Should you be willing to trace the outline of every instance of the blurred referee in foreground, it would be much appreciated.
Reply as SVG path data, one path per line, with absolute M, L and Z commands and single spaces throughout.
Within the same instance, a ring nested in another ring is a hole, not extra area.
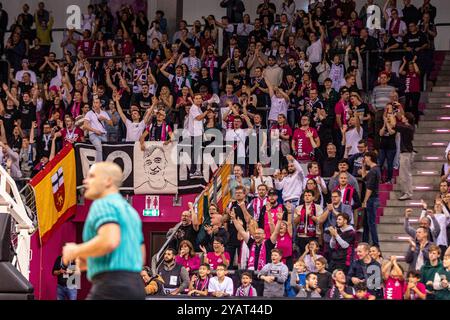
M 67 243 L 63 249 L 63 261 L 76 260 L 81 271 L 87 270 L 87 277 L 93 284 L 87 300 L 145 300 L 144 284 L 140 275 L 145 257 L 145 245 L 143 244 L 142 223 L 138 214 L 120 194 L 119 190 L 123 174 L 119 166 L 113 163 L 102 162 L 94 164 L 89 171 L 88 175 L 84 182 L 85 194 L 86 199 L 94 200 L 90 208 L 83 232 L 83 244 Z

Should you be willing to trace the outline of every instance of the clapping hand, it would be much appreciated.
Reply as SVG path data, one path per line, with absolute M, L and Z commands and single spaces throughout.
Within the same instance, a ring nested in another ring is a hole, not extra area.
M 283 211 L 282 207 L 279 207 L 277 213 L 277 219 L 279 220 L 283 220 Z

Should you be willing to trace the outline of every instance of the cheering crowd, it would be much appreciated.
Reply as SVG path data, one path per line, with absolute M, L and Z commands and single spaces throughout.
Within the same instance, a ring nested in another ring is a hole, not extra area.
M 405 271 L 396 257 L 382 257 L 376 225 L 380 183 L 391 184 L 398 168 L 402 191 L 399 201 L 413 197 L 411 170 L 415 151 L 413 145 L 415 128 L 420 124 L 419 102 L 425 76 L 430 74 L 433 64 L 436 8 L 427 0 L 417 9 L 409 0 L 384 2 L 381 26 L 367 26 L 367 7 L 375 1 L 368 0 L 359 13 L 353 0 L 311 1 L 307 11 L 295 9 L 295 1 L 285 0 L 279 8 L 268 0 L 261 1 L 253 21 L 241 0 L 224 0 L 219 3 L 228 12 L 224 17 L 204 16 L 190 27 L 181 20 L 174 35 L 167 35 L 167 21 L 162 10 L 150 21 L 145 12 L 137 12 L 125 5 L 114 14 L 106 3 L 91 5 L 83 15 L 81 32 L 66 29 L 61 45 L 62 57 L 51 51 L 53 18 L 42 2 L 32 15 L 27 4 L 8 29 L 8 14 L 0 8 L 0 41 L 8 30 L 10 35 L 0 49 L 11 67 L 0 94 L 0 161 L 20 187 L 43 168 L 64 145 L 87 141 L 95 145 L 97 161 L 102 159 L 102 142 L 139 142 L 144 150 L 146 141 L 175 142 L 177 129 L 194 147 L 209 132 L 221 132 L 225 140 L 235 145 L 235 164 L 227 185 L 232 199 L 225 210 L 205 200 L 203 221 L 199 221 L 193 205 L 182 216 L 182 223 L 156 274 L 147 266 L 142 272 L 147 294 L 187 294 L 193 296 L 246 296 L 353 299 L 449 299 L 450 253 L 447 249 L 450 200 L 450 149 L 446 153 L 447 163 L 443 164 L 439 191 L 431 211 L 424 202 L 419 228 L 413 229 L 409 224 L 410 208 L 405 211 L 405 229 L 410 236 L 410 247 L 404 257 L 410 268 Z M 263 160 L 275 153 L 279 154 L 279 165 L 273 173 Z M 190 178 L 202 177 L 201 165 L 191 165 Z M 257 147 L 257 160 L 249 161 L 249 146 Z

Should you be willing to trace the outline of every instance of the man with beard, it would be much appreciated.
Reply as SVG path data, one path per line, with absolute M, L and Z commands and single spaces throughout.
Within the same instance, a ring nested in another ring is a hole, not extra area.
M 265 239 L 269 239 L 271 235 L 271 231 L 269 221 L 269 219 L 273 219 L 275 225 L 277 221 L 276 216 L 278 211 L 282 209 L 283 215 L 283 219 L 281 220 L 287 221 L 290 217 L 286 208 L 286 207 L 278 203 L 278 194 L 275 189 L 271 189 L 268 193 L 268 197 L 266 203 L 261 209 L 259 216 L 257 220 L 259 228 L 263 229 L 265 232 Z
M 277 190 L 282 190 L 282 197 L 284 202 L 291 202 L 294 208 L 298 205 L 304 187 L 303 183 L 304 179 L 304 173 L 303 169 L 299 163 L 295 160 L 293 156 L 287 154 L 288 166 L 288 175 L 282 178 L 281 175 L 277 170 L 274 175 L 275 182 L 275 186 Z
M 140 93 L 136 93 L 132 96 L 131 105 L 134 105 L 139 106 L 139 110 L 141 111 L 145 111 L 148 109 L 152 106 L 152 99 L 154 95 L 154 91 L 153 93 L 150 92 L 150 88 L 148 83 L 143 83 L 142 86 L 142 92 Z
M 339 185 L 334 189 L 334 191 L 339 190 L 341 193 L 341 200 L 344 204 L 349 205 L 351 206 L 353 210 L 360 208 L 361 203 L 360 198 L 354 187 L 349 184 L 348 182 L 348 178 L 346 173 L 340 173 L 338 176 L 339 181 Z
M 298 279 L 297 272 L 294 268 L 294 270 L 291 276 L 291 286 L 298 289 L 299 291 L 297 295 L 298 298 L 306 299 L 310 299 L 321 298 L 321 296 L 319 292 L 318 291 L 318 277 L 316 273 L 308 273 L 306 277 L 306 282 L 305 287 L 302 287 L 297 284 L 295 279 Z
M 326 229 L 331 234 L 330 247 L 331 248 L 329 270 L 333 271 L 337 269 L 342 269 L 346 273 L 353 258 L 354 247 L 356 240 L 356 233 L 353 227 L 350 224 L 349 226 L 350 218 L 347 213 L 342 213 L 337 216 L 336 223 L 336 228 L 331 226 Z
M 338 163 L 339 159 L 337 157 L 337 150 L 335 145 L 330 141 L 326 146 L 326 157 L 320 149 L 314 149 L 316 159 L 319 164 L 320 168 L 320 172 L 322 173 L 322 177 L 327 178 L 332 177 L 338 169 Z
M 355 177 L 348 172 L 349 168 L 348 160 L 344 159 L 340 159 L 338 163 L 338 172 L 335 172 L 331 179 L 330 178 L 329 184 L 328 186 L 330 190 L 334 190 L 339 184 L 339 175 L 342 173 L 346 173 L 348 182 L 356 191 L 359 195 L 359 187 L 358 182 Z
M 176 253 L 174 249 L 170 248 L 165 251 L 163 264 L 158 268 L 158 273 L 164 281 L 164 290 L 166 294 L 174 296 L 183 293 L 188 288 L 189 284 L 189 274 L 187 270 L 183 266 L 176 263 L 175 260 Z
M 197 234 L 199 230 L 199 224 L 197 215 L 194 210 L 192 202 L 188 202 L 189 210 L 182 212 L 181 217 L 181 226 L 177 229 L 173 228 L 168 231 L 167 236 L 169 237 L 173 232 L 177 232 L 176 233 L 173 239 L 169 245 L 169 247 L 174 248 L 178 248 L 181 241 L 186 240 L 190 241 L 194 245 L 196 242 Z

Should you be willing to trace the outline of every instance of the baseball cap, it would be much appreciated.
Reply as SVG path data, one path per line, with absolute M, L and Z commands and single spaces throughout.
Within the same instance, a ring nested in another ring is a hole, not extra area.
M 27 59 L 23 59 L 22 61 L 22 65 L 24 63 L 29 64 L 29 60 Z
M 271 195 L 278 195 L 277 191 L 273 188 L 271 188 L 268 193 L 269 197 Z

